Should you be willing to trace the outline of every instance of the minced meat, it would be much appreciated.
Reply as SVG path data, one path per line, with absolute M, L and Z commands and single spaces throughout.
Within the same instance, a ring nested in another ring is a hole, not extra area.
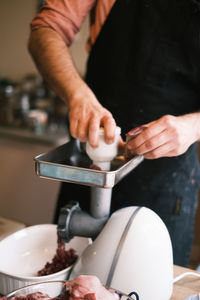
M 65 249 L 65 243 L 62 242 L 60 237 L 58 235 L 57 244 L 58 244 L 55 256 L 53 257 L 52 262 L 47 262 L 45 266 L 40 270 L 38 271 L 37 276 L 43 276 L 52 274 L 60 271 L 66 268 L 67 268 L 73 264 L 74 264 L 78 257 L 78 256 L 76 253 L 75 249 L 71 248 L 68 250 Z

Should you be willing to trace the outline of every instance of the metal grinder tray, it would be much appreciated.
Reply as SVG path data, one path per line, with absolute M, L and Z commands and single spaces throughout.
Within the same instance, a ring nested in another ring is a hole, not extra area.
M 69 182 L 77 184 L 107 188 L 112 188 L 116 184 L 126 175 L 136 167 L 143 161 L 143 156 L 137 156 L 130 160 L 126 161 L 123 156 L 117 156 L 112 160 L 111 165 L 111 171 L 102 171 L 91 169 L 90 167 L 92 163 L 85 151 L 81 149 L 80 144 L 77 140 L 72 140 L 67 143 L 63 145 L 58 147 L 51 151 L 47 153 L 41 154 L 34 158 L 36 169 L 37 175 L 41 177 L 64 182 Z

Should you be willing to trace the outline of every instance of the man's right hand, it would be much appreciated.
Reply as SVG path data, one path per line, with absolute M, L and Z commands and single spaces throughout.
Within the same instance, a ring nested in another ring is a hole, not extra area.
M 115 132 L 116 128 L 116 124 L 114 119 L 111 113 L 100 104 L 93 93 L 90 89 L 86 84 L 82 84 L 82 85 L 78 90 L 78 95 L 71 97 L 68 102 L 70 110 L 69 114 L 70 130 L 72 136 L 78 139 L 82 142 L 86 142 L 88 140 L 92 147 L 98 147 L 98 136 L 100 127 L 104 127 L 104 131 L 105 139 L 106 143 L 110 144 L 110 143 L 114 142 Z
M 78 139 L 82 142 L 88 140 L 92 147 L 98 146 L 98 134 L 100 126 L 104 127 L 105 131 L 105 141 L 111 144 L 114 140 L 116 125 L 111 113 L 100 104 L 91 90 L 79 75 L 74 65 L 69 51 L 67 46 L 60 36 L 55 31 L 50 28 L 41 28 L 31 33 L 29 40 L 29 50 L 40 72 L 45 80 L 56 93 L 69 107 L 70 112 L 69 113 L 70 131 L 72 136 Z

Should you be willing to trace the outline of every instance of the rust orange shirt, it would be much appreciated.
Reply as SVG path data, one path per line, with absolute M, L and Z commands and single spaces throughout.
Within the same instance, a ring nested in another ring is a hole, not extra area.
M 35 16 L 31 23 L 31 31 L 36 30 L 42 27 L 49 27 L 55 30 L 62 38 L 66 43 L 69 46 L 72 42 L 76 33 L 78 32 L 86 16 L 91 12 L 90 35 L 88 44 L 89 48 L 93 45 L 112 7 L 116 0 L 46 0 L 46 4 L 42 7 L 40 12 Z

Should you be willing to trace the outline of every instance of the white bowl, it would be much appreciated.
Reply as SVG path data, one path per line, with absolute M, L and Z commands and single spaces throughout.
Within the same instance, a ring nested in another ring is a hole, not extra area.
M 26 295 L 34 293 L 39 292 L 46 294 L 50 297 L 53 298 L 58 297 L 61 293 L 63 289 L 63 286 L 66 281 L 62 280 L 58 280 L 56 281 L 50 281 L 40 282 L 36 284 L 27 285 L 27 286 L 20 288 L 12 292 L 7 295 L 6 296 L 7 299 L 11 299 L 12 297 L 16 297 L 24 295 Z
M 32 293 L 41 292 L 48 295 L 49 297 L 54 298 L 58 297 L 60 296 L 62 291 L 64 291 L 63 288 L 63 286 L 66 281 L 60 281 L 62 280 L 58 281 L 53 281 L 41 282 L 37 284 L 33 284 L 16 290 L 6 296 L 8 300 L 13 298 L 11 297 L 14 297 L 23 295 L 27 295 Z M 120 295 L 120 300 L 137 300 L 139 299 L 134 297 L 136 296 L 131 297 L 117 290 L 110 288 L 109 290 L 113 292 L 115 292 Z M 67 287 L 64 288 L 67 290 Z
M 20 230 L 4 239 L 0 243 L 0 293 L 5 295 L 17 289 L 25 286 L 31 284 L 43 281 L 56 280 L 66 280 L 72 267 L 72 266 L 53 274 L 44 276 L 36 276 L 37 272 L 44 267 L 47 261 L 50 262 L 55 254 L 57 247 L 57 225 L 49 224 L 42 224 L 28 227 L 24 229 Z M 91 239 L 78 237 L 74 237 L 66 246 L 66 249 L 74 248 L 79 256 L 80 256 L 83 250 L 91 243 Z

